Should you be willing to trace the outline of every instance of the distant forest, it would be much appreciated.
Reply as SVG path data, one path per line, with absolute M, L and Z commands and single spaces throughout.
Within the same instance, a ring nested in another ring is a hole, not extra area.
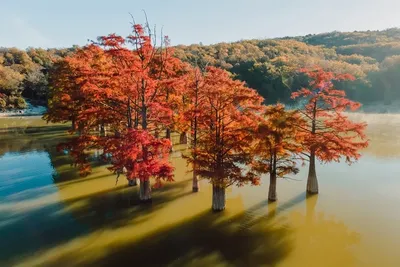
M 194 44 L 189 46 L 179 45 L 174 47 L 175 55 L 184 61 L 196 64 L 222 67 L 233 74 L 235 78 L 245 81 L 249 87 L 256 89 L 265 99 L 267 103 L 274 103 L 278 102 L 291 103 L 290 93 L 308 84 L 306 78 L 297 71 L 301 68 L 319 65 L 325 69 L 338 73 L 349 73 L 357 77 L 355 81 L 337 84 L 338 89 L 345 89 L 348 97 L 364 104 L 377 103 L 391 104 L 394 100 L 400 100 L 400 28 L 395 28 L 381 31 L 334 32 L 321 34 L 260 40 L 246 40 L 229 43 L 221 43 L 213 45 Z M 53 67 L 54 61 L 73 53 L 77 46 L 65 49 L 51 49 L 29 48 L 25 51 L 14 48 L 0 48 L 0 109 L 17 108 L 24 108 L 26 104 L 24 98 L 30 99 L 33 103 L 46 105 L 49 84 L 48 77 Z

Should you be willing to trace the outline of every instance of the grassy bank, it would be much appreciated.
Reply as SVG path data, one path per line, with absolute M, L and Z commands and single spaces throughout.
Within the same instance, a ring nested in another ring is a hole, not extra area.
M 61 123 L 48 123 L 44 120 L 43 120 L 41 116 L 13 116 L 11 117 L 0 117 L 0 133 L 5 133 L 17 131 L 18 132 L 37 132 L 44 131 L 51 128 L 54 130 L 54 127 L 62 129 L 67 129 L 70 127 L 70 123 L 65 124 Z

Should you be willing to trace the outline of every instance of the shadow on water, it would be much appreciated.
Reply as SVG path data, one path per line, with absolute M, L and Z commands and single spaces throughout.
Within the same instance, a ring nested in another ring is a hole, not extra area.
M 11 266 L 28 258 L 61 247 L 70 242 L 101 232 L 107 232 L 111 235 L 122 229 L 133 229 L 127 238 L 106 245 L 93 257 L 87 257 L 87 251 L 78 246 L 68 253 L 58 254 L 36 266 L 118 266 L 123 265 L 168 266 L 274 266 L 284 261 L 287 266 L 350 266 L 356 261 L 349 248 L 359 243 L 359 234 L 349 231 L 345 224 L 315 212 L 318 196 L 310 196 L 302 193 L 283 203 L 271 203 L 263 201 L 229 218 L 225 213 L 204 212 L 194 204 L 192 209 L 200 211 L 195 215 L 146 233 L 139 237 L 135 236 L 136 227 L 153 223 L 158 213 L 171 203 L 177 201 L 182 204 L 187 196 L 192 195 L 190 191 L 190 179 L 172 183 L 153 191 L 153 203 L 149 205 L 140 205 L 137 195 L 139 189 L 120 185 L 126 181 L 120 180 L 119 185 L 105 190 L 88 193 L 85 188 L 80 196 L 68 195 L 68 186 L 78 189 L 97 179 L 101 180 L 109 175 L 100 172 L 84 178 L 78 176 L 75 169 L 71 168 L 68 156 L 56 152 L 55 146 L 64 137 L 56 130 L 42 135 L 30 134 L 26 143 L 22 137 L 17 140 L 6 139 L 13 143 L 7 147 L 6 152 L 13 151 L 17 152 L 33 150 L 48 152 L 53 168 L 60 174 L 53 176 L 53 182 L 58 190 L 61 198 L 35 206 L 21 211 L 6 203 L 0 205 L 0 266 Z M 23 203 L 35 200 L 35 193 L 19 200 Z M 305 202 L 306 212 L 299 212 L 297 205 Z M 175 216 L 181 212 L 178 207 L 170 216 Z M 0 143 L 0 152 L 3 143 L 3 139 Z M 37 196 L 46 197 L 42 194 Z
M 175 225 L 165 227 L 141 238 L 126 243 L 110 245 L 105 252 L 93 259 L 86 259 L 81 255 L 64 255 L 43 266 L 58 266 L 62 263 L 68 266 L 120 266 L 125 265 L 134 266 L 138 265 L 147 266 L 267 266 L 273 266 L 287 256 L 292 248 L 290 244 L 290 229 L 276 226 L 272 220 L 266 221 L 262 218 L 253 218 L 252 227 L 244 229 L 239 227 L 247 215 L 243 212 L 230 218 L 224 218 L 224 213 L 214 213 L 207 211 Z
M 17 262 L 35 252 L 53 249 L 77 238 L 87 236 L 95 232 L 117 230 L 132 226 L 131 237 L 105 245 L 95 257 L 89 257 L 91 250 L 82 250 L 77 248 L 67 253 L 63 253 L 34 266 L 119 266 L 124 265 L 169 266 L 274 266 L 280 262 L 289 262 L 288 266 L 352 266 L 347 263 L 355 263 L 354 256 L 348 248 L 359 243 L 358 233 L 350 232 L 344 224 L 315 212 L 318 196 L 308 196 L 303 193 L 282 204 L 263 201 L 238 214 L 230 217 L 225 213 L 200 212 L 198 215 L 171 225 L 167 225 L 135 239 L 135 224 L 150 223 L 153 215 L 167 204 L 191 194 L 187 186 L 190 180 L 173 183 L 154 191 L 154 199 L 152 205 L 139 205 L 135 190 L 129 189 L 128 195 L 124 187 L 119 187 L 89 195 L 64 201 L 62 205 L 53 205 L 47 206 L 10 224 L 2 227 L 0 231 L 11 234 L 0 241 L 1 256 L 0 263 L 12 263 L 11 258 Z M 306 212 L 291 211 L 292 207 L 305 201 Z M 28 227 L 28 233 L 16 231 Z M 292 261 L 294 259 L 302 259 L 302 263 Z M 79 203 L 86 203 L 83 205 L 74 205 Z
M 275 203 L 262 202 L 232 217 L 225 217 L 225 213 L 214 213 L 207 211 L 180 223 L 165 227 L 141 238 L 125 243 L 118 243 L 108 246 L 101 256 L 89 260 L 78 251 L 66 254 L 40 265 L 43 266 L 58 266 L 62 264 L 70 266 L 112 266 L 129 265 L 133 262 L 140 265 L 153 266 L 209 266 L 217 264 L 226 264 L 223 266 L 273 266 L 290 254 L 292 249 L 291 242 L 291 235 L 293 231 L 286 225 L 277 225 L 275 218 L 277 214 L 306 199 L 302 194 L 281 206 L 284 208 L 277 209 Z M 184 181 L 166 186 L 161 191 L 169 192 L 172 188 L 183 186 L 188 181 Z M 121 224 L 116 224 L 116 216 L 111 216 L 110 223 L 122 228 L 127 221 L 120 220 Z M 152 206 L 140 206 L 147 211 L 155 212 L 154 205 L 158 205 L 156 201 Z M 259 211 L 268 205 L 268 213 L 264 214 Z M 83 209 L 79 211 L 83 216 L 87 216 L 88 212 Z M 153 200 L 160 201 L 160 195 Z M 145 216 L 146 212 L 138 215 Z M 124 203 L 129 207 L 131 203 Z M 103 225 L 111 226 L 107 222 Z M 188 193 L 181 193 L 183 196 Z M 98 201 L 93 200 L 93 204 Z M 109 211 L 113 209 L 104 209 Z
M 1 135 L 0 144 L 0 159 L 7 154 L 16 156 L 11 167 L 9 160 L 4 171 L 17 174 L 2 181 L 7 185 L 6 194 L 0 198 L 4 200 L 0 205 L 0 266 L 10 266 L 22 257 L 31 255 L 39 251 L 43 251 L 83 236 L 89 235 L 93 232 L 116 228 L 130 224 L 139 223 L 151 218 L 153 212 L 164 207 L 168 203 L 191 193 L 183 188 L 191 181 L 180 181 L 163 187 L 154 191 L 154 200 L 152 205 L 139 205 L 138 198 L 138 188 L 128 188 L 122 180 L 114 187 L 115 182 L 111 180 L 110 189 L 100 191 L 96 188 L 93 192 L 83 189 L 77 194 L 73 193 L 74 189 L 61 190 L 64 188 L 84 182 L 90 182 L 86 186 L 95 180 L 102 180 L 108 176 L 112 179 L 116 179 L 106 170 L 101 171 L 87 177 L 78 177 L 76 168 L 71 167 L 71 160 L 68 155 L 58 152 L 55 146 L 64 141 L 69 137 L 57 127 L 46 127 L 47 132 L 23 134 L 10 133 Z M 29 160 L 29 171 L 20 161 Z M 36 157 L 31 155 L 38 155 L 42 157 L 40 166 L 36 161 Z M 46 166 L 44 156 L 49 162 L 50 166 Z M 94 169 L 103 164 L 95 163 Z M 51 175 L 51 169 L 57 174 Z M 21 183 L 15 179 L 21 179 Z
M 152 214 L 170 202 L 192 193 L 183 189 L 189 181 L 183 181 L 166 186 L 160 190 L 154 190 L 154 199 L 152 204 L 141 204 L 138 200 L 138 188 L 129 188 L 122 186 L 99 192 L 82 196 L 43 206 L 22 212 L 8 211 L 0 211 L 0 216 L 4 221 L 0 226 L 1 237 L 0 242 L 0 266 L 10 266 L 9 263 L 16 261 L 35 252 L 52 248 L 79 237 L 88 235 L 96 231 L 116 228 L 145 221 L 151 218 Z

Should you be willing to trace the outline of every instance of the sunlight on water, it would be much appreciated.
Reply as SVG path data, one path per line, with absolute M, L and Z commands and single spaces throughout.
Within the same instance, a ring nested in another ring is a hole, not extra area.
M 400 226 L 400 215 L 397 211 L 400 204 L 400 169 L 398 165 L 400 158 L 400 115 L 350 114 L 356 119 L 369 122 L 368 135 L 371 140 L 370 147 L 363 151 L 363 157 L 358 163 L 351 166 L 341 163 L 317 166 L 321 193 L 317 196 L 307 197 L 304 191 L 307 172 L 305 166 L 294 180 L 278 180 L 278 202 L 270 204 L 267 200 L 268 181 L 265 176 L 260 187 L 247 186 L 240 188 L 232 187 L 227 190 L 227 210 L 222 213 L 210 213 L 211 199 L 211 188 L 205 180 L 200 183 L 200 193 L 191 193 L 191 175 L 184 160 L 178 156 L 183 146 L 176 147 L 171 159 L 174 164 L 176 181 L 153 191 L 153 203 L 149 205 L 139 205 L 137 188 L 127 186 L 127 180 L 120 177 L 117 186 L 115 177 L 104 166 L 96 165 L 92 174 L 82 179 L 70 165 L 71 161 L 67 156 L 56 151 L 55 145 L 66 137 L 60 130 L 49 126 L 46 132 L 25 134 L 18 131 L 0 137 L 0 266 L 243 266 L 395 266 L 400 266 Z

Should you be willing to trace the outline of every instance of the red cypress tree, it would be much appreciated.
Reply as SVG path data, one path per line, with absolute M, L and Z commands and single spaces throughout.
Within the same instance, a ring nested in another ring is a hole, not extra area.
M 318 184 L 315 166 L 316 158 L 323 162 L 339 161 L 343 156 L 348 165 L 360 158 L 359 150 L 368 146 L 368 142 L 364 131 L 367 125 L 363 122 L 352 122 L 345 113 L 345 111 L 355 111 L 361 106 L 360 103 L 352 101 L 346 98 L 345 91 L 334 89 L 334 81 L 339 81 L 354 80 L 354 77 L 348 74 L 336 74 L 328 72 L 318 67 L 314 69 L 302 69 L 301 72 L 305 73 L 311 80 L 308 88 L 304 88 L 292 94 L 293 99 L 304 97 L 306 101 L 300 111 L 307 123 L 299 126 L 299 130 L 304 134 L 303 151 L 304 159 L 309 160 L 309 169 L 307 185 L 307 192 L 315 194 L 318 193 Z
M 201 133 L 200 126 L 201 119 L 207 106 L 206 103 L 206 99 L 207 93 L 205 89 L 205 71 L 203 71 L 198 67 L 189 67 L 186 74 L 185 79 L 186 82 L 184 88 L 183 95 L 180 107 L 180 113 L 177 120 L 178 129 L 182 132 L 190 132 L 190 152 L 189 156 L 184 156 L 188 161 L 192 163 L 193 178 L 192 179 L 192 188 L 193 192 L 199 192 L 199 180 L 196 163 L 197 157 L 198 141 Z
M 254 148 L 254 152 L 257 156 L 252 165 L 255 171 L 259 173 L 269 173 L 270 179 L 268 201 L 277 201 L 277 194 L 276 190 L 277 178 L 284 178 L 289 174 L 297 174 L 299 170 L 297 166 L 296 160 L 298 156 L 297 154 L 301 152 L 301 140 L 302 136 L 299 132 L 297 126 L 302 124 L 302 119 L 296 111 L 286 111 L 284 104 L 268 105 L 263 114 L 263 119 L 258 128 L 258 136 L 256 144 Z
M 171 144 L 168 140 L 155 138 L 155 132 L 160 125 L 165 128 L 171 124 L 173 111 L 165 96 L 165 87 L 174 92 L 174 86 L 178 87 L 176 80 L 181 63 L 178 59 L 174 58 L 166 37 L 162 42 L 162 46 L 154 47 L 150 29 L 136 24 L 133 28 L 133 34 L 125 38 L 114 34 L 98 38 L 98 42 L 88 46 L 73 58 L 72 62 L 78 74 L 74 82 L 78 85 L 80 94 L 84 97 L 85 101 L 81 103 L 77 118 L 84 126 L 81 136 L 66 146 L 72 150 L 76 160 L 80 160 L 85 175 L 88 171 L 87 164 L 83 159 L 86 151 L 93 148 L 100 149 L 107 157 L 111 156 L 112 170 L 119 174 L 125 170 L 128 179 L 133 181 L 140 180 L 140 199 L 144 201 L 151 201 L 151 190 L 149 178 L 154 177 L 157 181 L 157 186 L 162 179 L 171 181 L 173 168 L 167 160 L 165 151 L 171 149 Z M 105 124 L 112 129 L 112 133 L 99 136 L 91 130 L 95 127 L 100 126 L 104 129 Z
M 189 159 L 196 167 L 197 174 L 204 178 L 209 179 L 213 187 L 212 210 L 219 211 L 225 209 L 225 188 L 231 185 L 235 184 L 239 186 L 249 183 L 256 185 L 259 183 L 259 179 L 246 165 L 252 162 L 254 156 L 250 150 L 256 130 L 258 119 L 257 112 L 261 111 L 261 104 L 263 100 L 256 91 L 246 87 L 243 82 L 233 80 L 226 71 L 213 67 L 209 67 L 204 78 L 204 82 L 205 98 L 202 112 L 199 118 L 199 135 L 196 147 L 196 158 Z
M 78 115 L 79 106 L 83 99 L 79 92 L 79 85 L 76 84 L 76 74 L 74 67 L 69 63 L 71 56 L 53 63 L 55 64 L 51 71 L 49 77 L 50 88 L 49 93 L 48 109 L 42 118 L 49 122 L 64 122 L 62 123 L 71 122 L 72 124 L 72 131 L 76 131 L 76 118 Z

